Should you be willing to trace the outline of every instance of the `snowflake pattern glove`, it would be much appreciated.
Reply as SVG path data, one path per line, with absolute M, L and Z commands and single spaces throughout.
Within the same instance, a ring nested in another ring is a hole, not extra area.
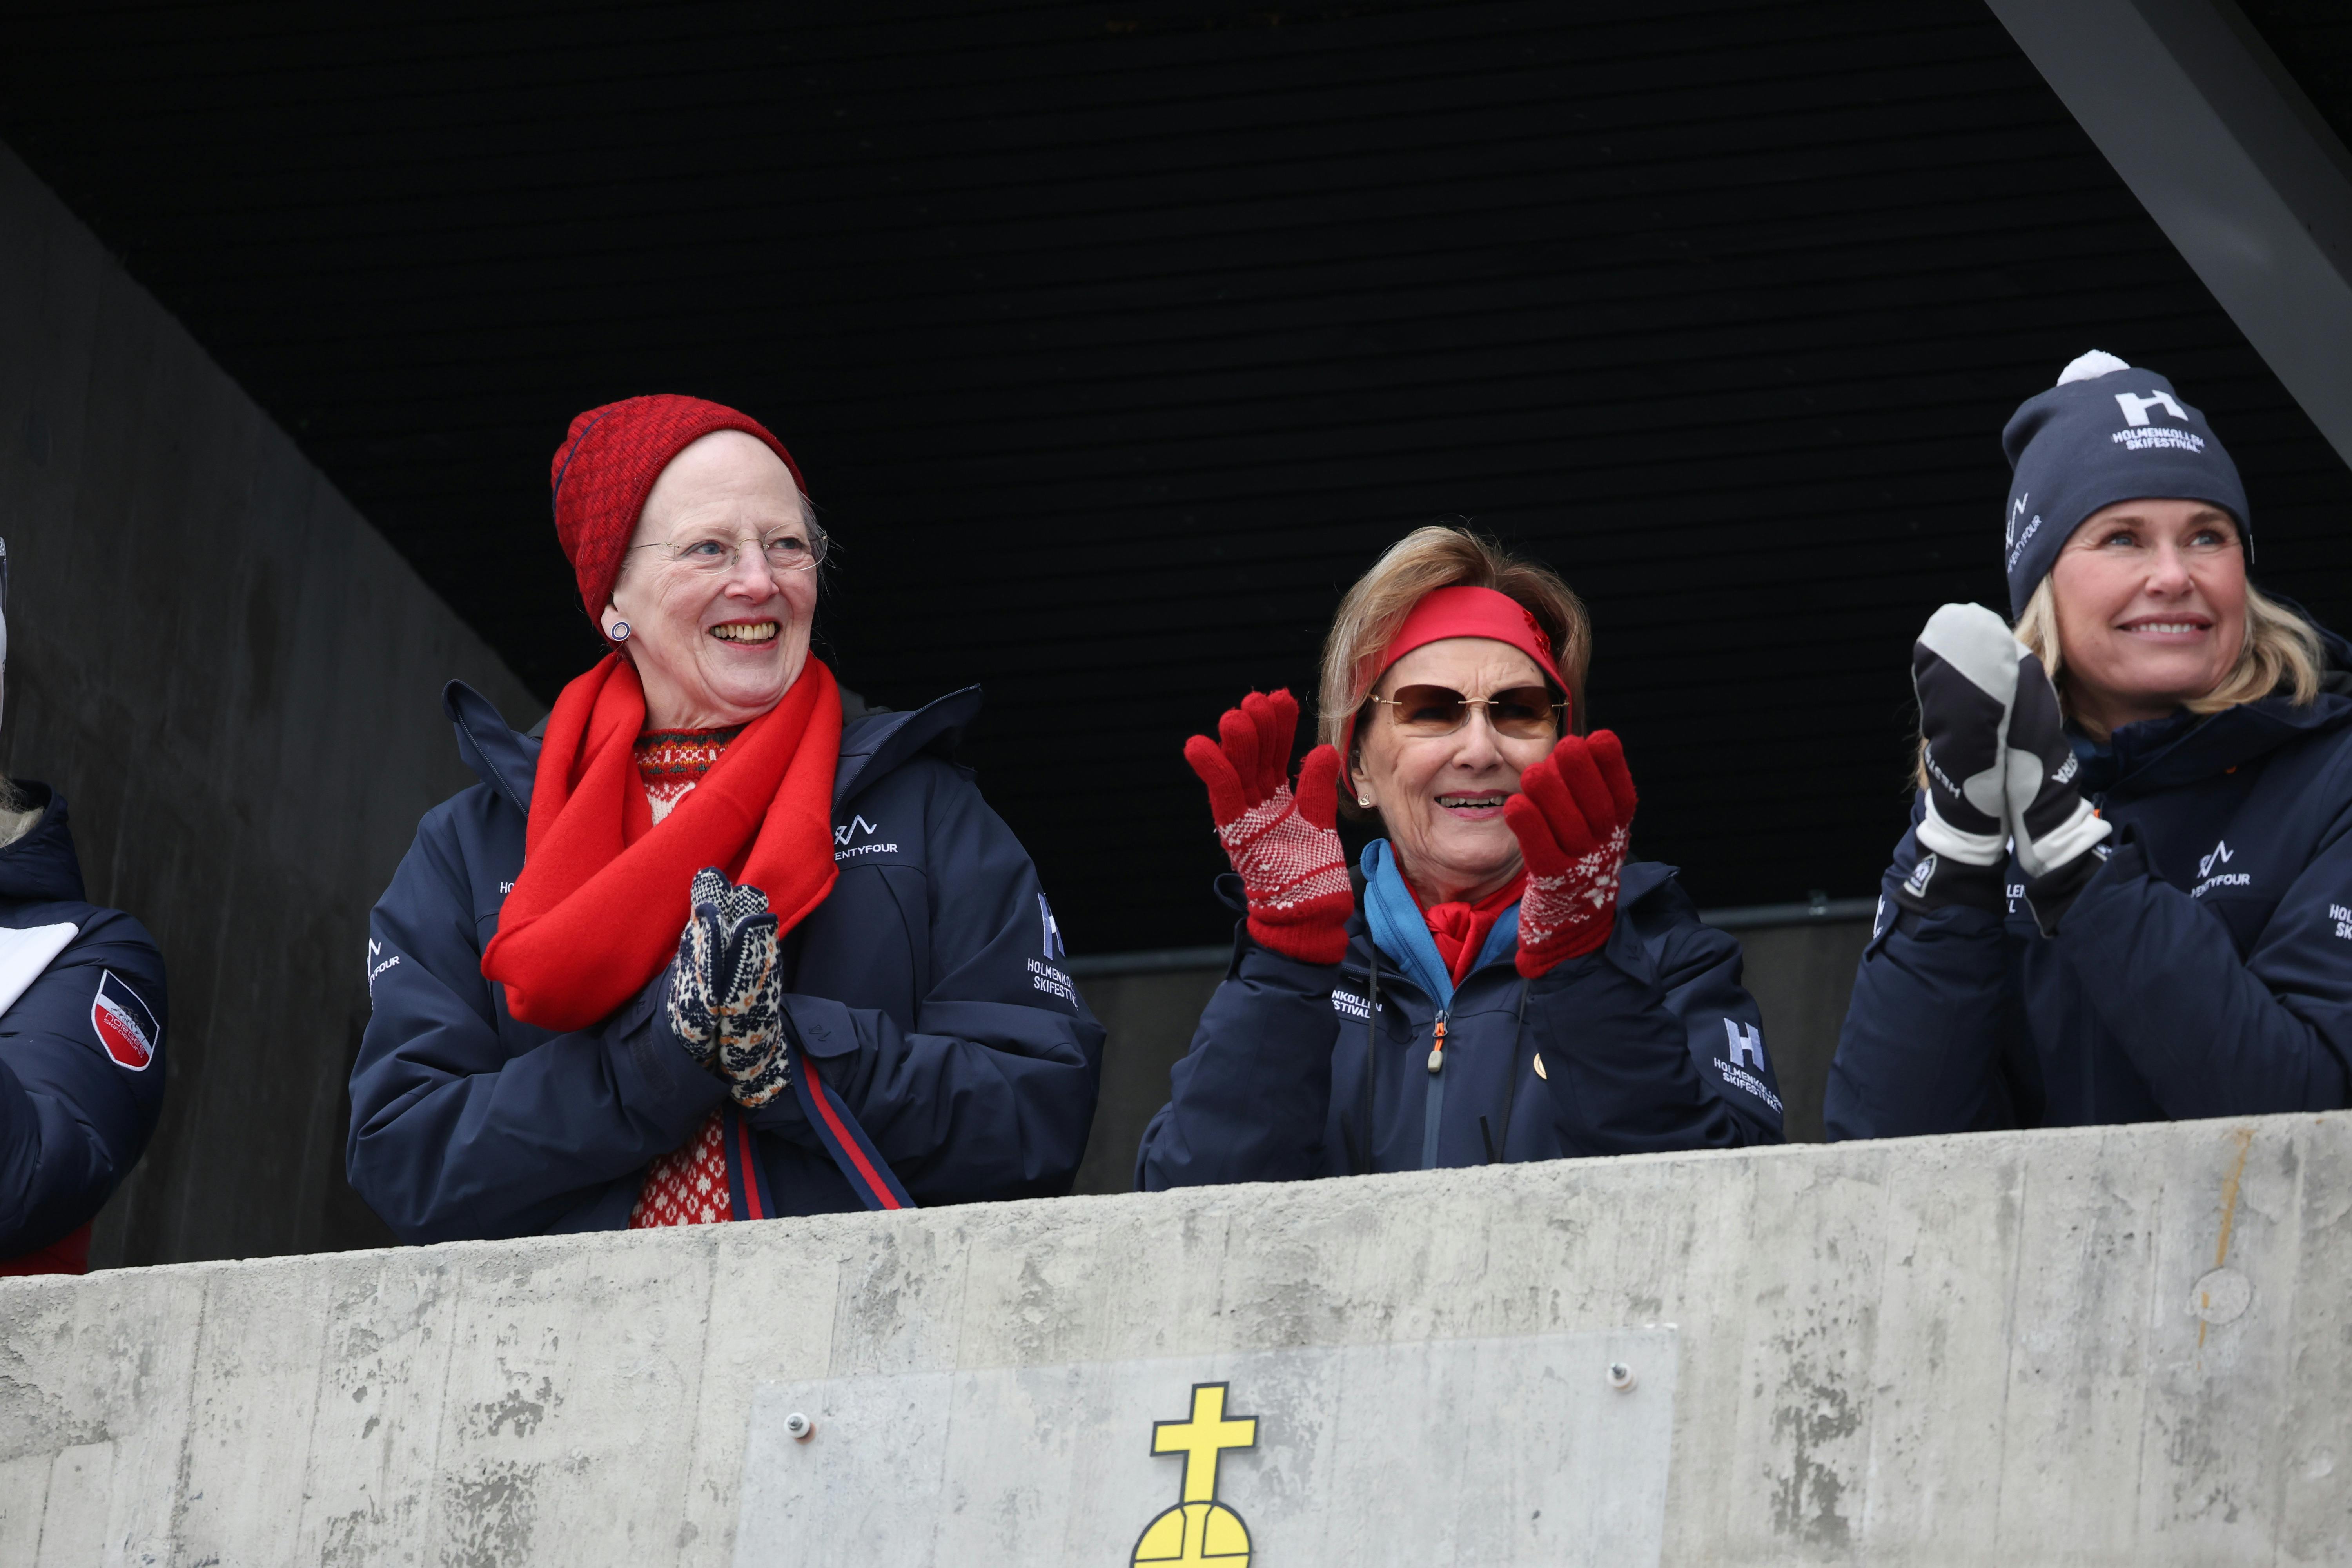
M 1347 950 L 1347 922 L 1355 903 L 1336 826 L 1339 755 L 1332 746 L 1318 746 L 1304 760 L 1295 793 L 1287 779 L 1288 759 L 1297 725 L 1298 703 L 1286 689 L 1271 694 L 1252 693 L 1221 717 L 1218 741 L 1197 735 L 1186 742 L 1184 756 L 1208 790 L 1216 832 L 1247 893 L 1249 934 L 1261 945 L 1303 963 L 1338 963 Z
M 1520 790 L 1505 802 L 1505 819 L 1519 841 L 1528 877 L 1519 907 L 1517 969 L 1528 979 L 1538 978 L 1562 961 L 1601 949 L 1613 929 L 1621 869 L 1626 856 L 1637 796 L 1617 736 L 1603 729 L 1586 737 L 1564 736 L 1549 755 L 1523 772 Z
M 778 925 L 761 889 L 732 884 L 715 868 L 697 871 L 690 889 L 691 913 L 674 967 L 668 1014 L 671 1027 L 698 1062 L 722 1076 L 737 1103 L 751 1110 L 771 1101 L 788 1086 L 788 1065 L 781 1025 Z

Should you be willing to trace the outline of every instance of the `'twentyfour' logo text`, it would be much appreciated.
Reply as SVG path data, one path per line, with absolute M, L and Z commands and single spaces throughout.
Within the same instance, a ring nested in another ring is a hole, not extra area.
M 834 826 L 836 864 L 872 856 L 898 854 L 899 847 L 898 843 L 882 841 L 878 826 L 857 815 L 849 824 Z

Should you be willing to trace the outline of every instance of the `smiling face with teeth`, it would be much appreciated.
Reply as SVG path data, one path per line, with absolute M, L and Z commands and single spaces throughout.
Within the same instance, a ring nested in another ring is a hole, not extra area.
M 2085 728 L 2104 737 L 2121 724 L 2168 716 L 2187 701 L 2210 692 L 2232 671 L 2247 635 L 2247 578 L 2239 530 L 2228 513 L 2200 500 L 2144 500 L 2116 503 L 2093 513 L 2071 536 L 2050 574 L 2068 711 Z
M 690 443 L 663 470 L 647 495 L 610 602 L 600 617 L 608 636 L 620 621 L 631 628 L 624 647 L 646 689 L 647 730 L 709 728 L 746 723 L 775 706 L 796 680 L 807 658 L 816 591 L 815 570 L 772 571 L 756 543 L 785 529 L 807 530 L 811 520 L 791 473 L 771 449 L 751 435 L 730 429 Z M 732 552 L 723 570 L 706 570 L 695 557 Z
M 1521 773 L 1550 752 L 1551 740 L 1503 737 L 1491 726 L 1484 708 L 1473 710 L 1459 730 L 1443 736 L 1402 737 L 1384 706 L 1363 721 L 1350 784 L 1378 810 L 1402 874 L 1427 902 L 1479 900 L 1506 885 L 1521 868 L 1520 847 L 1504 819 L 1503 804 L 1519 787 Z M 1458 637 L 1427 644 L 1402 656 L 1376 684 L 1372 694 L 1387 698 L 1404 686 L 1434 684 L 1478 699 L 1517 687 L 1546 684 L 1546 679 L 1528 654 L 1503 642 Z

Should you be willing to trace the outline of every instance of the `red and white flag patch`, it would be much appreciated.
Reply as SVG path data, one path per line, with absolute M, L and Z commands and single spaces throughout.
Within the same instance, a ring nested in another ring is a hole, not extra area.
M 104 971 L 91 1009 L 91 1024 L 105 1051 L 119 1065 L 132 1071 L 143 1071 L 152 1059 L 160 1030 L 150 1010 L 131 986 L 109 971 Z

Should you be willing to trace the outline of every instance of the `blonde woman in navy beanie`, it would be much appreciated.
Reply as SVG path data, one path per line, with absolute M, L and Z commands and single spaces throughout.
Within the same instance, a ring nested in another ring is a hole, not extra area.
M 2012 622 L 1978 605 L 1946 605 L 1930 618 L 1913 651 L 1921 723 L 1919 797 L 1887 877 L 1827 1090 L 1826 1121 L 1832 1139 L 2326 1110 L 2352 1100 L 2352 646 L 2250 583 L 2251 515 L 2239 474 L 2207 421 L 2164 377 L 2095 350 L 2015 413 L 2002 437 L 2013 471 L 2004 544 Z

